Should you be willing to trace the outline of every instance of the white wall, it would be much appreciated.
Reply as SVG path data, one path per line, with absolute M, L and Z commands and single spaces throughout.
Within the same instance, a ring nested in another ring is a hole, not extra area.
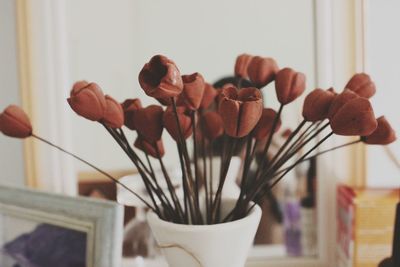
M 15 1 L 11 0 L 0 0 L 0 57 L 1 61 L 0 68 L 0 109 L 2 110 L 8 105 L 12 103 L 19 104 L 20 101 L 17 72 L 16 28 L 15 9 Z M 8 138 L 0 134 L 0 183 L 21 186 L 24 184 L 23 146 L 20 140 Z
M 122 0 L 118 1 L 98 0 L 68 0 L 66 4 L 70 62 L 72 82 L 81 79 L 96 81 L 103 86 L 104 90 L 121 101 L 125 98 L 141 97 L 146 105 L 152 101 L 144 95 L 137 82 L 137 76 L 142 66 L 153 55 L 159 53 L 165 54 L 176 62 L 183 74 L 198 71 L 210 82 L 222 76 L 232 74 L 235 57 L 242 52 L 275 57 L 281 67 L 290 66 L 305 73 L 308 78 L 309 90 L 314 88 L 314 33 L 312 0 L 291 0 L 215 1 L 211 0 L 199 1 L 170 1 Z M 128 160 L 101 127 L 74 116 L 72 123 L 73 129 L 74 150 L 106 169 L 119 169 L 131 166 Z M 167 141 L 168 162 L 174 164 L 176 152 L 174 144 Z M 267 88 L 265 92 L 267 102 L 273 102 L 274 96 L 273 88 Z M 301 101 L 292 109 L 299 110 Z M 87 169 L 79 164 L 78 169 Z M 166 141 L 167 134 L 163 134 Z
M 368 0 L 367 26 L 367 40 L 366 44 L 367 60 L 367 69 L 371 74 L 377 85 L 377 94 L 373 99 L 373 103 L 377 116 L 385 115 L 400 136 L 400 107 L 399 103 L 400 95 L 400 35 L 397 29 L 400 24 L 400 2 L 396 0 L 388 0 L 384 1 L 374 0 Z M 386 186 L 400 186 L 400 170 L 389 157 L 386 150 L 381 147 L 369 147 L 368 152 L 368 185 L 379 187 Z M 390 146 L 389 146 L 399 162 L 400 159 L 400 142 L 398 141 Z

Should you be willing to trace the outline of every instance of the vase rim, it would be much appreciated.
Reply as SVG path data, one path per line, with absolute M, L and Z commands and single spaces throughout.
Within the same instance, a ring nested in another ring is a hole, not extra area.
M 211 231 L 209 230 L 216 231 L 225 230 L 235 228 L 240 228 L 244 224 L 254 219 L 254 217 L 261 217 L 261 213 L 262 213 L 261 209 L 259 205 L 255 205 L 247 216 L 237 220 L 233 221 L 215 224 L 203 225 L 198 225 L 180 224 L 167 221 L 160 219 L 157 214 L 150 210 L 147 214 L 147 220 L 151 220 L 153 224 L 156 224 L 165 229 L 175 229 L 173 230 L 179 229 L 180 232 L 186 232 L 207 231 Z M 227 203 L 235 204 L 237 199 L 223 199 L 222 202 Z M 253 204 L 251 202 L 249 206 Z

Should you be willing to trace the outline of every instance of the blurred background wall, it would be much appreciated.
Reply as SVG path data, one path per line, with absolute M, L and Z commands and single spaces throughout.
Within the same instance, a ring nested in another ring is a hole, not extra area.
M 20 104 L 20 98 L 18 78 L 17 57 L 17 41 L 16 22 L 15 15 L 16 13 L 14 0 L 0 0 L 0 57 L 1 61 L 0 66 L 0 83 L 1 87 L 0 92 L 0 105 L 2 108 L 11 103 Z M 1 183 L 10 184 L 20 186 L 24 185 L 25 181 L 24 173 L 23 146 L 21 140 L 12 139 L 1 137 L 0 140 L 0 169 L 2 174 L 0 180 Z
M 289 66 L 306 74 L 308 91 L 315 87 L 315 42 L 313 4 L 312 0 L 295 1 L 291 0 L 219 1 L 208 0 L 200 1 L 150 1 L 142 0 L 134 1 L 124 0 L 118 1 L 96 0 L 71 0 L 66 2 L 67 35 L 71 82 L 82 79 L 98 82 L 103 87 L 105 92 L 122 101 L 126 98 L 140 97 L 146 105 L 152 103 L 150 98 L 145 96 L 137 81 L 138 74 L 143 65 L 155 54 L 164 54 L 174 60 L 184 75 L 198 71 L 202 73 L 207 81 L 212 82 L 222 77 L 233 74 L 233 68 L 236 56 L 244 52 L 259 55 L 274 57 L 281 68 Z M 95 125 L 72 115 L 73 150 L 107 169 L 125 169 L 131 167 L 129 160 L 120 151 L 109 136 L 99 125 Z M 164 136 L 167 154 L 166 159 L 169 165 L 177 162 L 176 148 L 166 132 Z M 300 119 L 297 113 L 293 115 L 291 111 L 300 110 L 302 101 L 300 100 L 284 113 L 292 125 Z M 264 92 L 266 102 L 275 106 L 274 88 L 266 88 Z M 77 170 L 87 170 L 85 166 L 78 165 Z

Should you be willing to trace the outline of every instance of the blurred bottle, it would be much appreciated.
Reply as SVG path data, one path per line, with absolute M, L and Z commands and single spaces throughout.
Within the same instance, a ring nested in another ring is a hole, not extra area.
M 301 239 L 301 233 L 300 210 L 300 204 L 298 199 L 296 195 L 296 180 L 292 179 L 286 186 L 284 190 L 284 223 L 285 243 L 286 251 L 288 256 L 302 256 Z
M 316 179 L 316 158 L 311 158 L 307 174 L 306 185 L 306 194 L 301 200 L 301 207 L 300 211 L 301 221 L 301 240 L 302 252 L 303 256 L 315 256 L 317 253 L 317 227 L 315 191 Z

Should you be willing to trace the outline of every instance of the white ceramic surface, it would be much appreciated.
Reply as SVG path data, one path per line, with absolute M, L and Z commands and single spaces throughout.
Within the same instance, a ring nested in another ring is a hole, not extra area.
M 161 247 L 170 267 L 243 267 L 250 251 L 258 225 L 260 221 L 262 211 L 257 204 L 252 210 L 248 216 L 242 219 L 235 221 L 221 224 L 211 225 L 183 225 L 167 222 L 160 219 L 155 213 L 151 212 L 147 213 L 147 219 L 160 248 Z M 227 214 L 235 204 L 235 200 L 224 199 L 222 203 L 222 215 Z

